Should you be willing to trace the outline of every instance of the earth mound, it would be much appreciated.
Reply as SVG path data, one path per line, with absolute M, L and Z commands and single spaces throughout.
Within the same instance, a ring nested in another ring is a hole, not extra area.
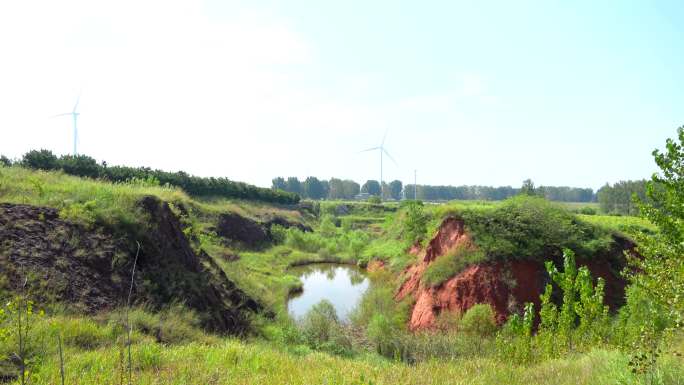
M 140 243 L 135 279 L 133 283 L 133 300 L 137 303 L 160 307 L 168 304 L 180 302 L 197 311 L 206 327 L 217 331 L 238 334 L 246 332 L 248 312 L 260 311 L 261 306 L 234 285 L 209 256 L 203 252 L 194 250 L 182 230 L 182 225 L 167 204 L 154 197 L 145 197 L 140 204 L 147 216 L 146 227 L 136 235 L 116 236 L 113 231 L 102 227 L 90 228 L 60 218 L 58 211 L 52 208 L 13 204 L 0 204 L 0 291 L 18 291 L 25 284 L 27 293 L 39 303 L 62 302 L 79 311 L 90 313 L 117 307 L 124 303 L 129 286 L 134 259 L 137 252 L 136 240 Z
M 302 231 L 309 232 L 313 229 L 300 223 L 291 222 L 281 217 L 274 217 L 264 221 L 258 221 L 245 217 L 235 213 L 224 213 L 219 216 L 216 231 L 217 234 L 229 243 L 234 243 L 254 249 L 270 244 L 273 240 L 273 236 L 271 230 L 274 225 L 278 225 L 286 228 L 295 227 Z
M 395 300 L 401 300 L 411 295 L 415 301 L 408 324 L 411 331 L 433 328 L 437 316 L 444 311 L 463 313 L 475 304 L 482 303 L 490 304 L 495 312 L 497 322 L 502 325 L 511 313 L 520 312 L 525 302 L 532 302 L 539 310 L 540 296 L 550 279 L 541 260 L 513 259 L 505 261 L 489 261 L 470 265 L 454 276 L 436 286 L 431 287 L 423 282 L 422 277 L 429 265 L 439 258 L 443 258 L 458 247 L 477 248 L 471 236 L 467 231 L 463 220 L 453 217 L 447 217 L 441 224 L 435 235 L 424 249 L 413 246 L 410 251 L 418 260 L 404 271 L 405 280 L 395 294 Z M 577 265 L 586 265 L 594 277 L 602 277 L 606 282 L 606 303 L 613 306 L 624 301 L 625 283 L 619 272 L 623 266 L 622 252 L 626 249 L 631 249 L 635 246 L 628 240 L 615 236 L 615 244 L 608 255 L 600 255 L 591 260 L 577 259 Z M 548 258 L 558 265 L 562 262 L 555 255 Z

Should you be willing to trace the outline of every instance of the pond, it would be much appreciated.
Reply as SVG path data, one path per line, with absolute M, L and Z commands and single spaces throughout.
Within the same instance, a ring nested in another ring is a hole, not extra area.
M 325 263 L 290 268 L 289 273 L 298 276 L 303 283 L 303 290 L 290 297 L 287 305 L 289 314 L 296 319 L 300 318 L 314 305 L 325 299 L 331 302 L 335 308 L 338 316 L 341 320 L 346 320 L 350 312 L 357 304 L 369 285 L 369 281 L 364 270 L 354 265 L 346 265 Z

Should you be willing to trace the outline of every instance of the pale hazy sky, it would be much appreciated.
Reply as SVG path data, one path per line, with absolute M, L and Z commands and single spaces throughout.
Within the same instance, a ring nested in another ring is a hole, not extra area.
M 385 163 L 385 178 L 412 182 L 414 168 L 421 184 L 451 184 L 520 185 L 523 179 L 532 178 L 536 184 L 600 187 L 604 182 L 647 177 L 655 170 L 650 152 L 675 134 L 684 117 L 684 1 L 336 1 L 140 1 L 60 1 L 4 0 L 0 2 L 0 153 L 16 158 L 31 148 L 48 148 L 60 154 L 71 152 L 72 128 L 70 118 L 47 118 L 70 110 L 81 89 L 79 152 L 116 164 L 141 165 L 231 178 L 268 187 L 273 176 L 343 177 L 361 181 L 379 178 L 378 155 L 358 151 L 378 144 L 388 128 L 387 147 L 399 164 Z

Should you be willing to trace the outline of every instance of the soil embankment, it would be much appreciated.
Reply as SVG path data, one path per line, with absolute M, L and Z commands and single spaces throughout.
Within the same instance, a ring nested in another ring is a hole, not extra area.
M 89 313 L 115 308 L 124 302 L 130 282 L 132 266 L 137 249 L 135 241 L 141 244 L 133 287 L 133 301 L 159 307 L 173 303 L 182 303 L 198 312 L 207 328 L 239 335 L 247 329 L 247 313 L 261 310 L 260 305 L 235 286 L 206 253 L 194 250 L 182 230 L 182 225 L 167 204 L 154 197 L 146 197 L 139 203 L 148 217 L 144 228 L 138 235 L 118 236 L 104 227 L 90 228 L 61 219 L 57 210 L 52 208 L 12 204 L 0 204 L 0 290 L 17 291 L 26 281 L 26 291 L 40 304 L 61 302 L 77 310 Z
M 265 221 L 258 221 L 233 213 L 224 213 L 219 216 L 217 225 L 215 230 L 217 234 L 224 239 L 227 244 L 234 244 L 252 249 L 266 246 L 272 243 L 274 239 L 272 232 L 272 227 L 276 225 L 286 228 L 294 227 L 305 232 L 311 232 L 311 228 L 300 223 L 291 222 L 281 217 L 275 217 Z
M 449 216 L 442 223 L 437 232 L 425 249 L 414 247 L 409 251 L 418 259 L 404 271 L 405 281 L 396 292 L 395 299 L 400 300 L 412 295 L 415 301 L 409 323 L 409 328 L 414 331 L 433 327 L 437 316 L 444 311 L 463 313 L 475 304 L 482 303 L 490 304 L 495 311 L 497 322 L 502 324 L 512 312 L 519 312 L 525 302 L 532 302 L 539 310 L 539 298 L 550 279 L 542 262 L 535 260 L 511 260 L 504 262 L 489 262 L 470 265 L 455 276 L 434 287 L 430 287 L 422 282 L 423 274 L 430 264 L 458 247 L 476 247 L 462 220 Z M 587 265 L 594 277 L 602 277 L 606 282 L 606 301 L 610 306 L 623 302 L 625 282 L 618 273 L 622 266 L 614 266 L 616 260 L 621 259 L 608 256 L 600 256 L 588 262 L 578 260 L 578 264 Z M 621 255 L 623 249 L 633 248 L 631 243 L 623 239 L 616 239 L 616 246 L 610 254 Z

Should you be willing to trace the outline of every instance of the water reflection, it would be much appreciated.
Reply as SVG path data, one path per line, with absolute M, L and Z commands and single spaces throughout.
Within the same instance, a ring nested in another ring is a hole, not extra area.
M 324 299 L 332 303 L 340 319 L 346 320 L 350 312 L 356 305 L 370 284 L 364 270 L 354 265 L 325 264 L 315 264 L 297 267 L 290 269 L 290 273 L 299 276 L 303 284 L 303 290 L 299 293 L 292 295 L 288 301 L 288 311 L 294 318 L 300 318 L 314 305 Z

